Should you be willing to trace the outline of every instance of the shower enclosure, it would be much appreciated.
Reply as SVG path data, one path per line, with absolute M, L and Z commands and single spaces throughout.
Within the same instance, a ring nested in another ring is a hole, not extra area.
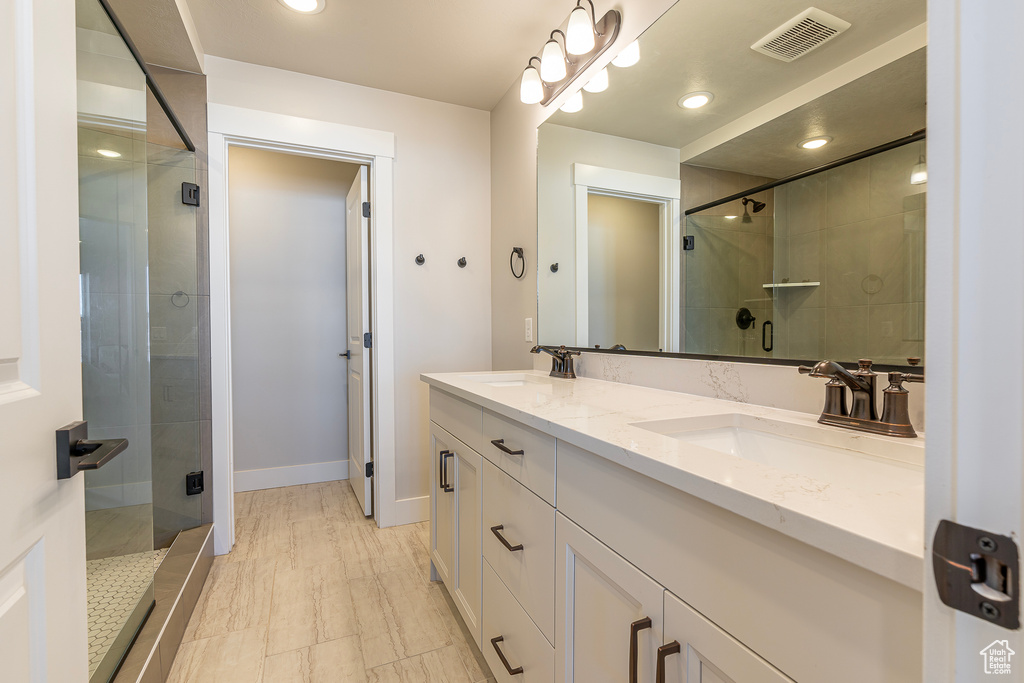
M 922 134 L 824 170 L 749 195 L 766 206 L 761 212 L 737 199 L 698 207 L 686 216 L 685 234 L 693 238 L 694 248 L 683 252 L 684 290 L 683 351 L 687 353 L 805 360 L 828 358 L 851 363 L 864 356 L 884 365 L 907 365 L 907 358 L 924 356 L 925 178 L 913 177 L 924 154 L 925 142 Z
M 199 469 L 196 238 L 196 208 L 182 204 L 182 182 L 195 182 L 195 156 L 180 139 L 165 134 L 171 128 L 147 85 L 146 75 L 99 0 L 77 1 L 80 246 L 80 296 L 84 417 L 89 423 L 90 438 L 128 438 L 129 449 L 99 469 L 85 473 L 87 573 L 90 677 L 93 683 L 112 681 L 135 636 L 155 604 L 154 573 L 164 553 L 179 531 L 201 524 L 201 496 L 186 494 L 186 474 Z

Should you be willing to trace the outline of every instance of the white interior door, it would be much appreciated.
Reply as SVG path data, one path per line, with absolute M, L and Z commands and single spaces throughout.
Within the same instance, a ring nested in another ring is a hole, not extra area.
M 369 279 L 369 219 L 364 216 L 363 207 L 369 200 L 367 167 L 361 166 L 347 197 L 347 317 L 349 364 L 348 389 L 349 482 L 366 515 L 372 515 L 372 478 L 366 475 L 366 466 L 372 459 L 371 449 L 370 378 L 370 349 L 364 345 L 365 335 L 370 332 Z
M 1024 358 L 1024 318 L 1020 304 L 1024 295 L 1024 215 L 1018 205 L 1024 183 L 1024 132 L 1019 121 L 1024 105 L 1024 46 L 1018 31 L 1024 20 L 1024 6 L 1019 1 L 959 2 L 929 0 L 928 131 L 927 378 L 926 537 L 924 615 L 924 681 L 944 683 L 990 680 L 1020 680 L 1024 671 L 1024 631 L 992 623 L 992 619 L 952 609 L 940 601 L 932 568 L 932 541 L 941 520 L 949 520 L 1020 545 L 1024 530 L 1024 386 L 1018 372 Z M 965 594 L 978 597 L 968 605 L 978 608 L 984 599 L 1004 615 L 1019 616 L 1020 608 L 979 586 L 971 586 Z M 971 533 L 969 550 L 983 558 L 982 538 Z M 1009 570 L 1010 579 L 1020 576 L 1021 562 Z
M 56 479 L 55 430 L 82 417 L 80 350 L 76 100 L 75 4 L 69 0 L 16 0 L 0 3 L 0 161 L 0 443 L 0 464 L 6 484 L 0 503 L 0 676 L 4 681 L 84 683 L 88 679 L 85 566 L 84 475 L 60 481 Z

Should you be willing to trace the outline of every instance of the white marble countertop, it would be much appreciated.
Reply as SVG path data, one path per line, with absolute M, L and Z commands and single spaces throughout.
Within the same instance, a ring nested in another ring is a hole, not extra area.
M 637 386 L 583 378 L 568 380 L 549 378 L 545 372 L 531 370 L 512 373 L 466 373 L 422 374 L 421 379 L 430 385 L 591 452 L 917 590 L 922 590 L 924 539 L 924 439 L 881 437 L 818 424 L 814 415 Z M 811 433 L 817 440 L 842 448 L 864 451 L 872 455 L 824 456 L 808 468 L 774 466 L 731 455 L 634 426 L 638 422 L 730 414 L 740 414 L 770 425 L 780 435 L 798 439 Z M 521 386 L 496 386 L 479 381 L 481 376 L 503 375 L 530 379 Z

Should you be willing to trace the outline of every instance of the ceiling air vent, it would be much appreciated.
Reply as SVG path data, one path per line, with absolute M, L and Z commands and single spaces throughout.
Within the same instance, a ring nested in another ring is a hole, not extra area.
M 851 24 L 823 11 L 812 7 L 793 18 L 752 45 L 751 49 L 786 62 L 790 62 L 808 53 L 849 28 Z

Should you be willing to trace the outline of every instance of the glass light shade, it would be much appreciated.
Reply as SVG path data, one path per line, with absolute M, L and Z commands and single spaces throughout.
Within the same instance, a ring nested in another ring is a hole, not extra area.
M 607 68 L 604 68 L 593 77 L 584 87 L 587 92 L 596 93 L 605 91 L 609 86 L 609 76 Z
M 581 91 L 577 91 L 560 107 L 561 111 L 568 113 L 576 113 L 583 109 L 583 97 Z
M 618 67 L 628 67 L 636 64 L 640 58 L 640 50 L 638 41 L 634 41 L 620 52 L 616 58 L 611 63 Z
M 575 55 L 585 55 L 595 48 L 595 38 L 594 27 L 589 14 L 585 8 L 577 6 L 570 15 L 566 32 L 566 48 L 568 53 Z
M 543 81 L 550 83 L 556 83 L 564 79 L 567 75 L 566 62 L 565 56 L 562 51 L 561 47 L 556 40 L 552 39 L 547 42 L 542 50 L 540 75 Z
M 543 87 L 540 75 L 535 67 L 529 65 L 524 72 L 521 81 L 521 102 L 525 104 L 536 104 L 542 101 L 544 96 Z
M 927 166 L 922 156 L 919 162 L 913 167 L 910 179 L 910 183 L 914 185 L 923 184 L 927 182 Z

